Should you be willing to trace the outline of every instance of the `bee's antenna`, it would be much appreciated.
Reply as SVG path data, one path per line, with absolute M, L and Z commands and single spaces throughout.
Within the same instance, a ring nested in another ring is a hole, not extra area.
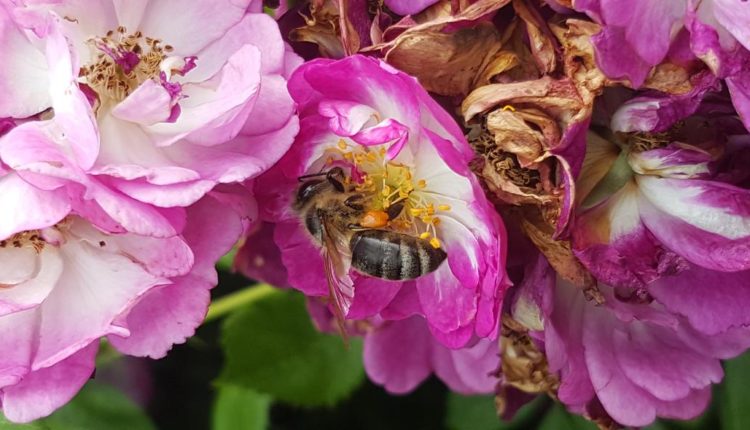
M 322 172 L 304 175 L 297 178 L 299 182 L 305 181 L 305 180 L 318 177 L 326 176 L 329 173 L 326 171 L 322 171 Z

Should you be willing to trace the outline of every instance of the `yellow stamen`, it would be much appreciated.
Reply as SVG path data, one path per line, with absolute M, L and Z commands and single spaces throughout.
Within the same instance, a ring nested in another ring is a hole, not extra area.
M 417 183 L 418 187 L 421 188 L 425 188 L 427 185 L 426 181 L 424 179 L 420 179 Z
M 509 105 L 505 105 L 504 107 L 503 105 L 502 111 L 508 111 L 515 112 L 516 110 L 513 106 Z
M 449 205 L 443 204 L 438 206 L 438 209 L 442 211 L 449 211 L 451 210 L 451 206 Z
M 348 145 L 346 143 L 343 139 L 340 139 L 337 145 L 339 149 L 343 150 L 347 149 Z
M 431 246 L 436 249 L 439 249 L 441 245 L 440 241 L 435 237 L 433 237 L 429 242 Z
M 424 209 L 418 208 L 410 208 L 409 211 L 410 215 L 416 217 L 421 215 L 423 210 Z
M 424 232 L 419 235 L 419 237 L 422 239 L 426 239 L 430 237 L 431 236 L 430 232 Z

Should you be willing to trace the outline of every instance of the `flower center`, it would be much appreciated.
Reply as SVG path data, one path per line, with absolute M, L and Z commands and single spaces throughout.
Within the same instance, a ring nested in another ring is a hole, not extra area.
M 31 230 L 15 234 L 7 239 L 0 241 L 0 248 L 17 248 L 30 247 L 34 248 L 37 253 L 41 252 L 47 243 L 38 230 Z
M 183 75 L 194 68 L 196 57 L 188 57 L 182 58 L 168 55 L 174 48 L 169 45 L 163 45 L 161 40 L 143 36 L 141 32 L 128 33 L 125 27 L 120 26 L 116 30 L 110 31 L 103 37 L 92 38 L 88 42 L 92 50 L 92 62 L 80 68 L 79 76 L 85 79 L 85 83 L 98 95 L 100 104 L 106 99 L 116 103 L 123 100 L 144 82 L 150 79 L 156 80 L 168 91 L 173 98 L 177 98 L 181 90 L 180 84 L 168 81 L 173 74 Z
M 415 236 L 428 241 L 435 248 L 441 248 L 438 232 L 441 221 L 439 213 L 452 210 L 449 205 L 436 203 L 432 197 L 427 198 L 428 184 L 425 179 L 414 178 L 410 167 L 386 158 L 386 149 L 383 144 L 376 147 L 366 147 L 356 144 L 349 144 L 344 139 L 340 139 L 335 149 L 331 150 L 327 162 L 330 166 L 340 160 L 352 166 L 350 175 L 345 178 L 345 184 L 352 186 L 354 191 L 364 194 L 368 200 L 367 212 L 387 212 L 396 205 L 403 205 L 403 209 L 393 218 L 387 220 L 386 229 Z
M 638 133 L 632 133 L 627 137 L 627 141 L 630 147 L 632 152 L 643 152 L 668 146 L 671 141 L 670 135 L 666 132 L 656 133 L 636 132 Z
M 618 133 L 620 137 L 624 134 L 623 140 L 628 144 L 630 151 L 638 153 L 666 147 L 671 143 L 675 141 L 684 141 L 688 142 L 690 138 L 696 135 L 696 130 L 691 130 L 686 127 L 686 120 L 676 122 L 667 130 L 660 132 L 644 132 Z

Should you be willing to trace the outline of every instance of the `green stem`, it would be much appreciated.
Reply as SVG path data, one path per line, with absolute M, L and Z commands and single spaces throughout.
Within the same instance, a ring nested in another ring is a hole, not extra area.
M 208 323 L 224 316 L 237 308 L 244 306 L 270 294 L 277 289 L 267 284 L 258 284 L 227 295 L 216 300 L 211 303 L 207 314 L 203 324 Z

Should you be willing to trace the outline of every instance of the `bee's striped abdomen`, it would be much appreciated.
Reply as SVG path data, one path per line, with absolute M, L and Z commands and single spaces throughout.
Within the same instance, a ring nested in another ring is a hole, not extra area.
M 380 230 L 366 230 L 353 234 L 350 244 L 352 252 L 352 266 L 363 273 L 380 278 L 392 280 L 404 280 L 413 279 L 431 272 L 437 269 L 447 256 L 443 250 L 434 248 L 425 241 L 408 235 Z

